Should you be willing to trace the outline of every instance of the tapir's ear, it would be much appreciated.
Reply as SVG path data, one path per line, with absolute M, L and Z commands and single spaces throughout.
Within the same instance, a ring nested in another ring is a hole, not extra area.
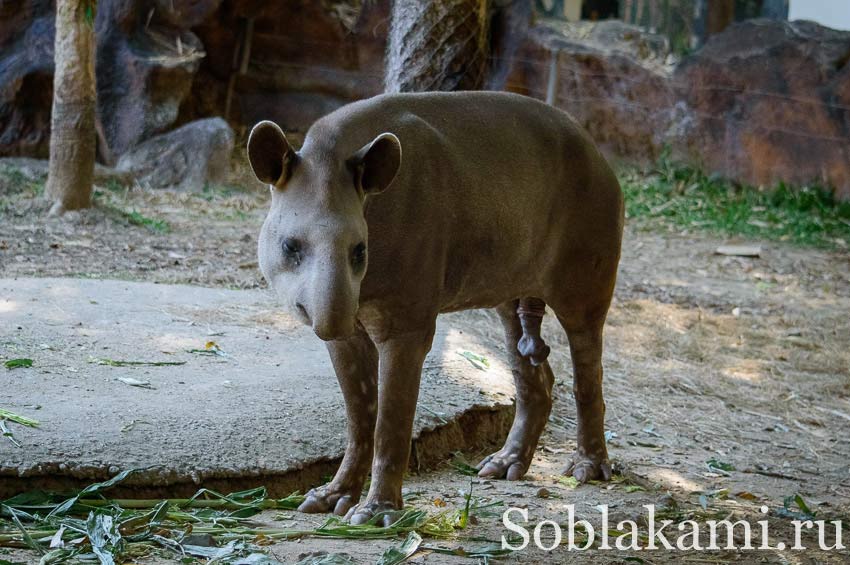
M 247 145 L 248 156 L 253 172 L 261 182 L 281 187 L 288 179 L 297 156 L 289 144 L 281 128 L 276 124 L 270 121 L 262 121 L 255 125 L 250 134 Z
M 353 171 L 357 188 L 367 194 L 379 193 L 388 188 L 395 178 L 400 167 L 402 151 L 399 139 L 393 133 L 382 133 L 355 153 L 347 162 Z

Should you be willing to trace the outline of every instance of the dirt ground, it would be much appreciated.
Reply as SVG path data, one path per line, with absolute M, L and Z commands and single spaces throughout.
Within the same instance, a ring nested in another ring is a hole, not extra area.
M 763 241 L 761 258 L 729 257 L 715 254 L 715 248 L 731 240 L 698 233 L 646 231 L 635 222 L 627 228 L 619 283 L 606 331 L 605 388 L 610 455 L 624 479 L 619 482 L 574 487 L 558 480 L 559 472 L 574 444 L 575 425 L 569 354 L 564 334 L 552 319 L 547 320 L 543 335 L 554 349 L 549 359 L 556 374 L 556 405 L 529 474 L 517 483 L 472 480 L 473 496 L 527 509 L 531 524 L 543 519 L 566 522 L 566 504 L 574 504 L 578 518 L 598 519 L 597 505 L 608 504 L 612 522 L 644 515 L 643 504 L 655 504 L 672 516 L 700 521 L 714 517 L 768 519 L 772 545 L 793 540 L 790 519 L 782 515 L 784 498 L 798 493 L 818 518 L 850 520 L 850 315 L 850 254 L 799 248 Z M 194 194 L 100 189 L 98 209 L 57 220 L 43 218 L 46 207 L 37 197 L 7 197 L 0 209 L 0 277 L 60 276 L 113 278 L 243 288 L 263 285 L 255 260 L 255 243 L 266 205 L 264 193 Z M 850 552 L 812 550 L 813 538 L 804 536 L 810 549 L 695 552 L 660 551 L 575 553 L 560 547 L 549 553 L 528 549 L 505 558 L 515 562 L 686 563 L 849 563 Z M 471 480 L 449 466 L 409 477 L 406 486 L 410 503 L 435 510 L 462 503 Z M 362 563 L 374 562 L 385 548 L 399 541 L 356 541 L 304 539 L 263 548 L 287 564 L 313 552 L 347 553 Z M 494 515 L 478 517 L 459 540 L 426 540 L 427 544 L 469 549 L 499 541 L 506 532 L 499 508 Z M 492 312 L 472 311 L 464 314 L 481 335 L 502 343 L 500 324 Z M 258 522 L 304 526 L 320 524 L 326 517 L 272 512 L 258 516 Z M 428 552 L 413 557 L 412 563 L 468 563 L 470 559 Z M 138 223 L 167 222 L 167 232 L 135 224 L 121 210 L 139 212 L 131 219 Z M 32 555 L 14 551 L 0 559 L 34 560 Z M 167 562 L 164 557 L 150 556 L 139 563 Z M 758 512 L 762 504 L 772 509 L 768 518 Z M 473 462 L 484 453 L 466 453 Z

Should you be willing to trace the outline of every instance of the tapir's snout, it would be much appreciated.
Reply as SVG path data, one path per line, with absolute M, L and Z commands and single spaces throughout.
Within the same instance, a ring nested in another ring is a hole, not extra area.
M 314 332 L 321 340 L 326 341 L 345 339 L 349 337 L 354 333 L 356 320 L 356 309 L 343 307 L 330 309 L 320 308 L 314 313 L 308 311 L 307 315 Z
M 350 273 L 344 268 L 319 269 L 314 278 L 312 298 L 306 306 L 309 320 L 315 334 L 324 341 L 329 341 L 348 338 L 354 333 L 358 308 L 359 283 L 351 280 Z
M 323 322 L 313 324 L 313 331 L 322 341 L 331 341 L 345 339 L 351 336 L 354 332 L 355 325 L 353 318 L 349 321 L 342 321 L 329 323 Z

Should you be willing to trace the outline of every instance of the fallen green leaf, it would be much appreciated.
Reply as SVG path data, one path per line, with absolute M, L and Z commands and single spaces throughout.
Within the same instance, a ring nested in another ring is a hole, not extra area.
M 325 553 L 317 555 L 308 555 L 299 561 L 294 565 L 355 565 L 356 563 L 350 555 L 342 553 Z
M 116 380 L 131 386 L 142 388 L 150 389 L 154 389 L 154 388 L 149 381 L 143 381 L 130 377 L 118 377 Z
M 460 473 L 464 475 L 471 476 L 477 476 L 478 472 L 478 469 L 468 463 L 465 459 L 462 454 L 458 452 L 459 453 L 455 453 L 454 457 L 450 463 L 452 467 Z
M 0 408 L 0 419 L 4 419 L 12 421 L 25 426 L 32 427 L 38 427 L 39 421 L 24 417 L 4 409 Z
M 77 502 L 82 497 L 88 495 L 93 495 L 110 488 L 124 481 L 131 474 L 138 471 L 137 469 L 129 469 L 118 474 L 106 481 L 90 485 L 81 491 L 76 495 L 66 500 L 52 510 L 47 516 L 49 518 L 55 516 L 65 515 Z
M 19 358 L 7 360 L 4 364 L 5 367 L 10 370 L 18 368 L 31 368 L 33 365 L 33 360 L 28 358 Z
M 487 371 L 490 367 L 489 360 L 485 357 L 476 354 L 470 351 L 464 350 L 460 350 L 456 353 L 461 356 L 467 359 L 472 365 L 480 370 Z
M 709 471 L 716 472 L 726 475 L 730 472 L 735 470 L 735 468 L 732 464 L 721 461 L 715 458 L 712 458 L 705 462 L 709 470 Z
M 190 349 L 186 351 L 189 353 L 204 355 L 226 357 L 228 356 L 226 352 L 220 348 L 220 346 L 216 342 L 210 341 L 205 344 L 204 349 Z
M 283 563 L 262 553 L 253 553 L 247 556 L 231 562 L 231 565 L 284 565 Z
M 6 419 L 0 419 L 0 433 L 5 437 L 9 439 L 11 443 L 17 447 L 21 447 L 21 443 L 17 441 L 14 437 L 12 432 L 8 428 L 5 423 Z
M 90 358 L 88 363 L 117 367 L 140 366 L 173 366 L 186 365 L 185 361 L 172 362 L 152 361 L 138 361 L 116 360 L 105 358 Z
M 558 483 L 562 484 L 572 489 L 574 489 L 578 487 L 580 483 L 575 477 L 571 476 L 560 475 L 556 477 Z
M 776 511 L 780 516 L 796 519 L 810 520 L 815 518 L 816 512 L 811 510 L 800 494 L 794 494 L 784 498 L 783 503 L 783 508 Z M 796 506 L 799 512 L 792 511 L 792 505 Z
M 115 565 L 114 554 L 121 551 L 122 537 L 112 516 L 98 513 L 90 512 L 89 516 L 86 522 L 86 535 L 88 536 L 93 552 L 97 557 L 101 565 Z
M 417 552 L 423 540 L 419 534 L 414 531 L 409 533 L 406 539 L 398 547 L 391 547 L 384 551 L 384 552 L 378 560 L 376 565 L 397 565 L 404 562 Z

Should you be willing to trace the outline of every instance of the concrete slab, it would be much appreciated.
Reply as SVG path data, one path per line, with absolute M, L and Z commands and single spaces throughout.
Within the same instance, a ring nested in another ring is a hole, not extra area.
M 33 358 L 34 367 L 10 370 L 0 368 L 0 407 L 41 421 L 37 430 L 8 423 L 21 447 L 0 436 L 0 498 L 31 488 L 71 488 L 106 478 L 125 468 L 146 468 L 126 483 L 136 496 L 183 496 L 202 485 L 227 491 L 265 484 L 276 495 L 315 484 L 333 471 L 344 450 L 345 426 L 342 399 L 323 344 L 308 330 L 276 309 L 268 293 L 116 281 L 73 279 L 0 279 L 0 359 Z M 454 451 L 498 444 L 505 435 L 512 413 L 512 383 L 498 342 L 483 342 L 466 331 L 464 317 L 441 318 L 432 352 L 425 363 L 417 418 L 413 465 L 430 465 Z M 464 349 L 487 357 L 492 367 L 484 372 L 457 353 Z M 117 366 L 102 364 L 103 360 L 185 363 L 177 366 Z M 226 356 L 191 353 L 213 340 Z M 127 383 L 150 383 L 144 388 Z

